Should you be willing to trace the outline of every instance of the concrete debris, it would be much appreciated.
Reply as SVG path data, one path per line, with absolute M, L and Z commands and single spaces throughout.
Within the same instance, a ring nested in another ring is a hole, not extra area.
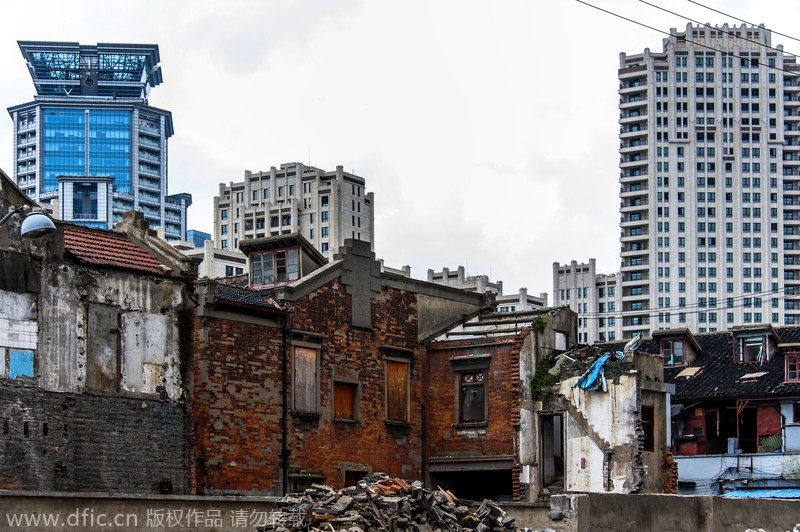
M 486 500 L 475 510 L 446 490 L 431 491 L 423 488 L 420 482 L 409 483 L 380 473 L 365 478 L 356 486 L 335 490 L 329 486 L 314 484 L 301 494 L 287 495 L 279 503 L 279 509 L 272 512 L 267 526 L 258 528 L 259 532 L 273 531 L 282 532 L 305 531 L 342 532 L 397 531 L 420 532 L 454 532 L 468 530 L 479 532 L 517 530 L 513 519 L 493 502 Z

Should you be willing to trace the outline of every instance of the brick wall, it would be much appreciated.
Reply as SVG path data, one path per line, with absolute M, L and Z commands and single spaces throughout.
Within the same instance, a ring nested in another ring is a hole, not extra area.
M 185 416 L 182 407 L 168 402 L 138 398 L 112 397 L 49 392 L 39 389 L 33 381 L 0 379 L 0 484 L 1 489 L 86 492 L 99 491 L 118 493 L 184 493 L 184 438 Z
M 195 480 L 197 493 L 254 492 L 276 494 L 281 493 L 281 385 L 282 331 L 279 327 L 273 327 L 247 320 L 199 318 L 196 322 L 196 336 L 194 360 L 194 374 Z
M 421 349 L 417 341 L 416 294 L 384 287 L 371 303 L 371 329 L 354 328 L 351 324 L 351 297 L 338 277 L 299 301 L 289 304 L 289 328 L 325 335 L 320 350 L 320 416 L 317 424 L 304 423 L 301 416 L 293 416 L 290 426 L 290 475 L 315 474 L 325 478 L 324 482 L 338 488 L 343 487 L 345 471 L 384 472 L 391 475 L 413 480 L 420 479 L 422 462 L 421 445 L 421 404 L 422 386 Z M 385 423 L 385 396 L 384 345 L 409 350 L 410 372 L 410 423 L 406 426 L 392 426 Z M 336 376 L 357 380 L 360 391 L 359 412 L 356 422 L 335 421 L 333 417 L 333 381 Z
M 427 456 L 432 459 L 455 459 L 471 457 L 477 460 L 486 459 L 496 455 L 511 457 L 511 464 L 505 476 L 492 476 L 492 481 L 487 479 L 485 488 L 502 495 L 511 495 L 514 500 L 522 500 L 525 495 L 520 479 L 521 469 L 515 447 L 515 439 L 519 432 L 521 400 L 519 384 L 519 356 L 521 345 L 528 334 L 522 334 L 512 337 L 496 339 L 485 342 L 465 341 L 439 342 L 427 350 L 427 373 L 424 387 L 426 394 Z M 458 426 L 456 404 L 458 400 L 457 371 L 451 360 L 454 356 L 491 355 L 486 380 L 486 389 L 488 405 L 488 423 L 483 426 Z M 454 474 L 449 481 L 461 484 L 459 473 Z M 447 473 L 440 472 L 439 477 L 442 481 Z M 444 466 L 464 469 L 464 465 L 454 466 Z M 475 471 L 480 471 L 480 466 L 475 466 Z
M 507 343 L 481 346 L 476 346 L 461 342 L 447 342 L 448 347 L 432 349 L 428 351 L 428 380 L 426 384 L 427 402 L 431 407 L 427 409 L 428 441 L 429 456 L 457 453 L 512 454 L 514 450 L 513 437 L 514 424 L 519 422 L 519 395 L 517 387 L 508 385 L 519 381 L 518 351 L 513 353 L 514 344 Z M 477 437 L 472 429 L 465 431 L 460 435 L 456 422 L 456 375 L 450 359 L 457 356 L 463 356 L 469 353 L 490 354 L 491 358 L 487 381 L 488 407 L 488 423 Z
M 319 355 L 319 416 L 290 415 L 288 420 L 289 482 L 305 478 L 339 487 L 356 472 L 379 472 L 414 480 L 421 478 L 421 349 L 417 341 L 416 295 L 412 293 L 383 287 L 371 303 L 371 329 L 351 326 L 351 297 L 338 277 L 295 302 L 287 303 L 287 375 L 292 376 L 292 350 L 300 338 L 311 337 Z M 229 308 L 227 319 L 204 317 L 196 321 L 193 404 L 195 420 L 197 493 L 229 493 L 234 492 L 282 494 L 281 444 L 283 331 L 280 327 L 254 323 L 252 318 L 237 320 Z M 384 359 L 385 345 L 400 349 L 408 357 L 410 373 L 409 424 L 386 425 L 384 411 L 385 376 Z M 333 420 L 333 384 L 336 377 L 359 384 L 358 417 L 353 421 Z

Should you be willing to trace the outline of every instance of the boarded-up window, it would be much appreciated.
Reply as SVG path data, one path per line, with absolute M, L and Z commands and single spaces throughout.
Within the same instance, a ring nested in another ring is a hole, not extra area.
M 312 413 L 316 414 L 318 412 L 317 403 L 317 350 L 300 347 L 294 347 L 294 405 L 295 411 L 302 413 Z
M 120 380 L 119 340 L 120 318 L 119 307 L 99 304 L 90 304 L 88 311 L 87 358 L 86 369 L 86 390 L 93 393 L 112 394 L 118 391 Z
M 460 417 L 459 422 L 481 422 L 486 421 L 485 382 L 485 373 L 482 369 L 478 371 L 463 371 L 459 373 L 460 387 Z
M 409 422 L 408 408 L 409 394 L 408 386 L 409 364 L 405 362 L 401 362 L 386 360 L 386 399 L 387 403 L 386 410 L 388 421 Z
M 356 410 L 356 395 L 357 385 L 353 383 L 334 381 L 334 418 L 342 420 L 355 420 Z

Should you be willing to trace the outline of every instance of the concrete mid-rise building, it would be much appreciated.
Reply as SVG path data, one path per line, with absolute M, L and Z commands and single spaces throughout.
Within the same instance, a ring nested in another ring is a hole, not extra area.
M 626 338 L 640 332 L 681 327 L 710 332 L 753 323 L 792 324 L 800 322 L 800 303 L 795 299 L 800 289 L 800 64 L 779 45 L 773 47 L 771 32 L 762 26 L 695 26 L 688 24 L 684 32 L 673 29 L 663 43 L 663 51 L 619 55 L 621 265 L 622 333 Z
M 220 183 L 219 195 L 214 198 L 214 240 L 221 249 L 238 250 L 239 242 L 246 239 L 257 239 L 292 233 L 300 233 L 320 252 L 330 260 L 347 238 L 374 243 L 374 194 L 366 191 L 366 179 L 344 171 L 340 165 L 333 172 L 297 163 L 286 163 L 262 172 L 245 171 L 243 182 Z
M 191 194 L 168 195 L 167 142 L 174 132 L 171 113 L 148 104 L 149 91 L 162 82 L 158 45 L 143 44 L 112 44 L 82 45 L 71 42 L 18 41 L 19 46 L 30 72 L 36 91 L 35 100 L 8 108 L 13 123 L 14 139 L 14 181 L 30 198 L 41 204 L 58 203 L 58 209 L 52 212 L 61 219 L 83 225 L 109 229 L 122 220 L 122 213 L 132 210 L 141 211 L 151 226 L 163 226 L 167 239 L 186 239 L 186 212 L 191 202 Z
M 553 305 L 558 306 L 568 306 L 578 314 L 578 327 L 577 332 L 578 342 L 591 343 L 599 341 L 611 341 L 622 338 L 622 293 L 620 289 L 618 274 L 597 274 L 596 259 L 591 258 L 588 263 L 578 263 L 574 260 L 569 264 L 553 263 Z
M 489 294 L 495 304 L 496 311 L 504 313 L 540 309 L 547 307 L 548 303 L 547 293 L 542 293 L 537 296 L 529 295 L 527 289 L 523 287 L 515 294 L 503 294 L 503 281 L 492 282 L 488 275 L 467 275 L 465 266 L 459 266 L 454 270 L 445 267 L 441 271 L 427 270 L 427 281 L 452 286 L 470 292 L 485 293 Z

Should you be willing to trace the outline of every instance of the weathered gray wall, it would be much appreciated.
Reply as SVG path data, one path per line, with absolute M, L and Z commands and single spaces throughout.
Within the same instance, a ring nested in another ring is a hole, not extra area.
M 164 486 L 171 485 L 173 493 L 184 493 L 184 438 L 185 416 L 183 408 L 173 403 L 139 398 L 110 397 L 49 392 L 39 389 L 33 379 L 0 379 L 0 488 L 31 490 L 84 492 L 89 491 L 156 493 Z
M 800 520 L 800 502 L 785 500 L 761 499 L 729 499 L 707 496 L 694 497 L 688 496 L 645 494 L 628 495 L 618 494 L 593 493 L 591 494 L 553 497 L 552 505 L 563 511 L 564 519 L 552 521 L 548 527 L 560 532 L 606 531 L 611 532 L 683 532 L 687 531 L 710 532 L 744 531 L 748 529 L 762 529 L 768 532 L 780 532 L 791 531 Z M 520 514 L 517 519 L 518 526 L 530 526 L 525 521 L 524 514 Z M 506 513 L 517 515 L 513 507 L 506 507 Z M 534 526 L 542 527 L 538 521 Z
M 244 498 L 228 497 L 178 496 L 116 496 L 108 494 L 100 494 L 83 496 L 78 494 L 50 495 L 17 492 L 0 494 L 0 530 L 12 530 L 20 532 L 38 532 L 42 530 L 79 530 L 83 532 L 131 532 L 145 530 L 152 532 L 164 532 L 180 530 L 191 530 L 201 532 L 239 532 L 256 530 L 257 526 L 266 524 L 270 511 L 277 507 L 273 499 L 250 497 Z M 59 518 L 60 527 L 37 526 L 11 526 L 9 520 L 36 515 Z
M 749 528 L 778 532 L 790 531 L 800 519 L 799 503 L 785 500 L 734 500 L 705 496 L 592 494 L 563 496 L 555 500 L 555 506 L 565 517 L 553 522 L 546 516 L 552 509 L 545 506 L 519 503 L 505 503 L 500 506 L 507 514 L 516 518 L 516 526 L 539 530 L 549 529 L 561 532 L 634 532 L 743 532 Z M 38 494 L 19 492 L 0 493 L 0 529 L 10 528 L 9 517 L 36 514 L 59 515 L 62 523 L 77 522 L 77 528 L 85 532 L 151 530 L 155 532 L 173 530 L 221 531 L 255 530 L 259 520 L 267 518 L 270 511 L 276 508 L 276 499 L 265 497 L 221 497 L 91 494 Z M 97 525 L 101 515 L 105 522 L 117 515 L 136 515 L 136 526 L 121 524 L 112 528 Z M 42 531 L 42 526 L 20 526 L 12 528 L 21 532 Z M 167 523 L 167 515 L 180 522 Z M 185 526 L 187 519 L 192 519 L 192 526 Z M 155 526 L 159 520 L 163 526 Z

